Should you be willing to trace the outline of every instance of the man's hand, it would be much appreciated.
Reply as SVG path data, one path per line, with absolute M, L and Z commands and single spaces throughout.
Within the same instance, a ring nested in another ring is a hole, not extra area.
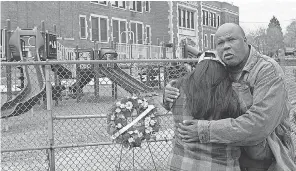
M 184 120 L 183 123 L 179 123 L 179 125 L 177 127 L 177 132 L 176 136 L 182 140 L 182 141 L 187 143 L 192 142 L 199 142 L 198 131 L 198 120 Z
M 180 94 L 179 91 L 180 90 L 172 86 L 177 82 L 177 80 L 173 80 L 171 81 L 166 85 L 164 93 L 164 100 L 168 102 L 174 102 L 175 98 L 176 100 Z

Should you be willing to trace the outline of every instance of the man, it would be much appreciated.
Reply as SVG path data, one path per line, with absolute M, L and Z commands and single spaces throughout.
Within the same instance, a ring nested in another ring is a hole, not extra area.
M 240 163 L 242 170 L 253 171 L 257 170 L 291 171 L 295 171 L 296 167 L 293 160 L 295 156 L 294 149 L 291 138 L 291 131 L 289 123 L 289 113 L 290 109 L 286 87 L 284 79 L 284 73 L 280 66 L 271 58 L 260 54 L 252 47 L 248 44 L 244 32 L 240 26 L 232 23 L 227 23 L 220 26 L 215 35 L 216 50 L 218 55 L 225 64 L 233 81 L 233 87 L 241 98 L 245 101 L 246 112 L 235 119 L 231 118 L 220 120 L 211 121 L 201 120 L 186 120 L 179 126 L 177 135 L 185 142 L 218 143 L 229 144 L 235 146 L 252 146 L 260 144 L 264 141 L 267 140 L 265 145 L 269 146 L 273 154 L 273 159 L 265 160 L 256 160 L 252 159 L 242 152 Z M 171 81 L 165 88 L 164 99 L 164 103 L 167 104 L 177 98 L 179 94 L 178 90 L 171 85 L 175 82 Z M 255 150 L 253 155 L 257 155 Z

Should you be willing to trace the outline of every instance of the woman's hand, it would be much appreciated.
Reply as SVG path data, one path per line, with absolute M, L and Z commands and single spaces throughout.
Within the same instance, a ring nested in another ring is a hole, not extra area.
M 180 90 L 172 86 L 177 82 L 177 80 L 173 80 L 171 81 L 166 85 L 164 93 L 164 100 L 167 102 L 172 102 L 170 103 L 174 102 L 175 98 L 176 100 L 180 94 L 179 91 Z
M 177 132 L 176 136 L 182 140 L 182 141 L 187 143 L 192 142 L 199 142 L 198 131 L 198 120 L 184 120 L 183 123 L 179 123 L 177 127 Z

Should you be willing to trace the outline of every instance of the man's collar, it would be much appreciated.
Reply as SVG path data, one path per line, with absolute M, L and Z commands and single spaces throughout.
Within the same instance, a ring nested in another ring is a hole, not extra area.
M 244 66 L 242 71 L 244 71 L 248 72 L 253 68 L 256 63 L 258 59 L 257 57 L 258 53 L 253 46 L 249 45 L 250 51 L 248 59 L 245 65 L 246 66 Z

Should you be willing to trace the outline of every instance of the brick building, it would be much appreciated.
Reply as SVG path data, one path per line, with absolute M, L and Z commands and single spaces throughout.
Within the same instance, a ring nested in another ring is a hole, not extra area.
M 214 49 L 215 48 L 214 39 L 214 35 L 220 25 L 226 23 L 234 23 L 239 24 L 239 9 L 238 7 L 231 4 L 225 2 L 211 1 L 203 1 L 205 2 L 201 2 L 201 7 L 202 17 L 201 22 L 202 20 L 202 28 L 201 33 L 203 36 L 203 43 L 202 45 L 204 50 Z
M 144 44 L 158 45 L 162 42 L 173 42 L 178 45 L 182 45 L 184 41 L 200 50 L 214 49 L 214 34 L 218 26 L 227 22 L 239 23 L 239 16 L 238 7 L 232 5 L 224 2 L 212 1 L 1 1 L 1 29 L 6 25 L 6 19 L 10 19 L 13 30 L 18 26 L 21 28 L 32 28 L 35 26 L 41 27 L 41 21 L 45 20 L 46 30 L 54 32 L 59 36 L 59 42 L 65 46 L 74 48 L 77 44 L 80 48 L 89 48 L 94 46 L 95 41 L 103 46 L 109 46 L 111 41 L 123 44 Z M 53 25 L 57 25 L 55 31 Z

